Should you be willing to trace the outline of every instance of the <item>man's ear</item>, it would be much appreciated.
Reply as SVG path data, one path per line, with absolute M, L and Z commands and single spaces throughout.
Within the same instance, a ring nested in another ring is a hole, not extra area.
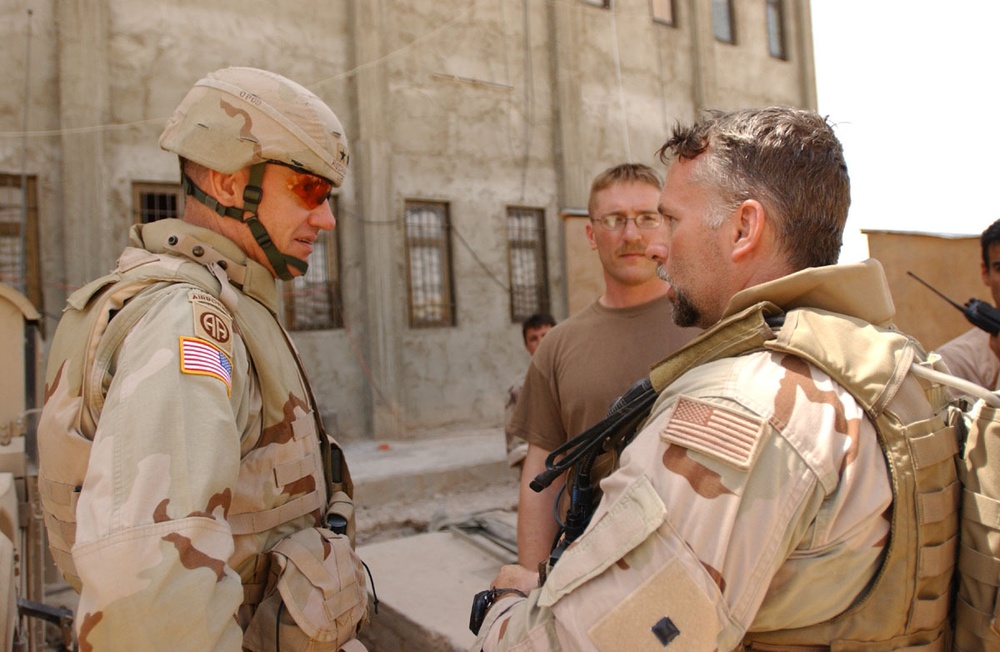
M 731 256 L 734 261 L 741 260 L 758 251 L 763 241 L 764 232 L 768 225 L 766 212 L 762 204 L 756 200 L 750 199 L 742 202 L 736 209 L 735 226 Z
M 990 287 L 989 275 L 989 271 L 987 266 L 985 262 L 980 261 L 981 273 L 981 277 L 984 284 L 988 287 Z
M 585 226 L 585 230 L 586 236 L 590 245 L 591 250 L 597 250 L 597 244 L 594 236 L 593 223 L 589 219 Z
M 246 168 L 232 174 L 223 173 L 215 170 L 208 170 L 208 194 L 218 200 L 220 204 L 227 206 L 243 207 L 243 191 L 248 181 L 248 172 Z

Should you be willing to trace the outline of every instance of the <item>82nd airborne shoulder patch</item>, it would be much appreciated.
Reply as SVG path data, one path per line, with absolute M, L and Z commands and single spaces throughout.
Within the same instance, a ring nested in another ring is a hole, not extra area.
M 213 344 L 231 358 L 233 354 L 233 319 L 229 312 L 221 302 L 213 296 L 200 290 L 194 290 L 189 293 L 188 298 L 192 307 L 194 336 Z

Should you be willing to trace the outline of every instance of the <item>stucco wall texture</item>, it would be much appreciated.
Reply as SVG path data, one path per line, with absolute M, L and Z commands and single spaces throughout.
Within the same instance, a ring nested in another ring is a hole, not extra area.
M 606 167 L 631 159 L 662 169 L 654 155 L 673 123 L 688 121 L 704 109 L 781 104 L 816 108 L 808 0 L 784 0 L 786 60 L 769 56 L 764 1 L 734 1 L 735 45 L 717 42 L 712 33 L 711 0 L 674 0 L 674 26 L 653 21 L 650 0 L 614 0 L 610 8 L 579 0 L 302 0 L 292 3 L 263 0 L 172 1 L 134 0 L 9 0 L 0 6 L 0 48 L 7 66 L 0 92 L 0 173 L 37 176 L 45 313 L 50 333 L 68 292 L 112 267 L 133 222 L 131 183 L 178 181 L 177 161 L 155 144 L 164 123 L 192 83 L 212 70 L 235 64 L 268 68 L 301 82 L 329 103 L 344 123 L 352 153 L 350 170 L 338 197 L 345 329 L 293 334 L 329 424 L 341 438 L 403 439 L 452 430 L 502 426 L 505 389 L 522 375 L 528 362 L 509 309 L 506 210 L 512 206 L 539 208 L 545 211 L 549 281 L 554 313 L 562 320 L 570 310 L 568 268 L 587 289 L 586 277 L 601 278 L 597 257 L 571 260 L 561 213 L 585 208 L 591 178 Z M 403 216 L 407 199 L 448 202 L 457 325 L 445 328 L 409 327 Z

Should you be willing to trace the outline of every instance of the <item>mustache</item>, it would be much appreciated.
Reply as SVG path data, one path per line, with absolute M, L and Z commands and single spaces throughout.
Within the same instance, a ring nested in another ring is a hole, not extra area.
M 662 280 L 672 285 L 669 274 L 663 264 L 658 264 L 656 267 L 656 275 Z
M 624 245 L 615 251 L 616 255 L 624 255 L 637 254 L 645 256 L 646 252 L 646 247 L 641 245 Z

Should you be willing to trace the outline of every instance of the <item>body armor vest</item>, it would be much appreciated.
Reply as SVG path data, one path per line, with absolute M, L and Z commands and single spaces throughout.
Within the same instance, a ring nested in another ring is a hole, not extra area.
M 269 427 L 288 421 L 288 404 L 295 403 L 287 445 L 298 448 L 286 458 L 314 460 L 310 468 L 297 468 L 298 476 L 318 478 L 311 490 L 263 510 L 246 511 L 242 493 L 254 491 L 254 483 L 238 481 L 227 520 L 234 535 L 235 551 L 229 562 L 242 578 L 245 596 L 244 606 L 253 609 L 263 595 L 268 573 L 268 549 L 281 537 L 303 527 L 325 524 L 323 518 L 338 515 L 353 543 L 354 527 L 351 480 L 340 448 L 326 435 L 294 346 L 270 310 L 253 297 L 250 269 L 222 256 L 209 245 L 189 235 L 191 227 L 172 219 L 142 227 L 143 244 L 153 251 L 169 250 L 173 253 L 156 253 L 136 248 L 127 249 L 114 272 L 91 283 L 73 294 L 52 346 L 49 359 L 61 367 L 48 371 L 47 392 L 57 372 L 69 388 L 58 401 L 49 396 L 39 426 L 39 445 L 43 463 L 38 479 L 52 555 L 69 583 L 79 592 L 80 586 L 71 554 L 76 528 L 76 504 L 87 469 L 90 451 L 113 370 L 111 366 L 119 346 L 150 305 L 164 295 L 157 291 L 182 284 L 202 290 L 226 304 L 247 350 L 252 374 L 260 380 L 259 435 Z M 277 464 L 276 456 L 255 457 L 254 478 L 261 473 L 260 463 Z M 249 472 L 244 458 L 240 466 L 240 479 Z M 272 468 L 266 472 L 277 477 L 289 471 Z M 238 295 L 227 279 L 244 286 Z M 248 442 L 241 442 L 246 453 Z
M 854 396 L 874 425 L 887 461 L 893 495 L 890 536 L 880 570 L 864 593 L 833 620 L 789 631 L 747 632 L 743 650 L 947 650 L 950 643 L 950 601 L 958 538 L 958 502 L 961 491 L 954 462 L 958 447 L 955 429 L 945 423 L 947 391 L 910 373 L 911 363 L 924 364 L 927 356 L 913 339 L 893 330 L 875 327 L 861 320 L 818 309 L 795 309 L 785 314 L 781 328 L 772 328 L 764 318 L 782 318 L 777 306 L 763 301 L 718 323 L 689 346 L 654 369 L 649 378 L 658 392 L 692 367 L 718 359 L 764 350 L 795 355 L 824 371 Z

